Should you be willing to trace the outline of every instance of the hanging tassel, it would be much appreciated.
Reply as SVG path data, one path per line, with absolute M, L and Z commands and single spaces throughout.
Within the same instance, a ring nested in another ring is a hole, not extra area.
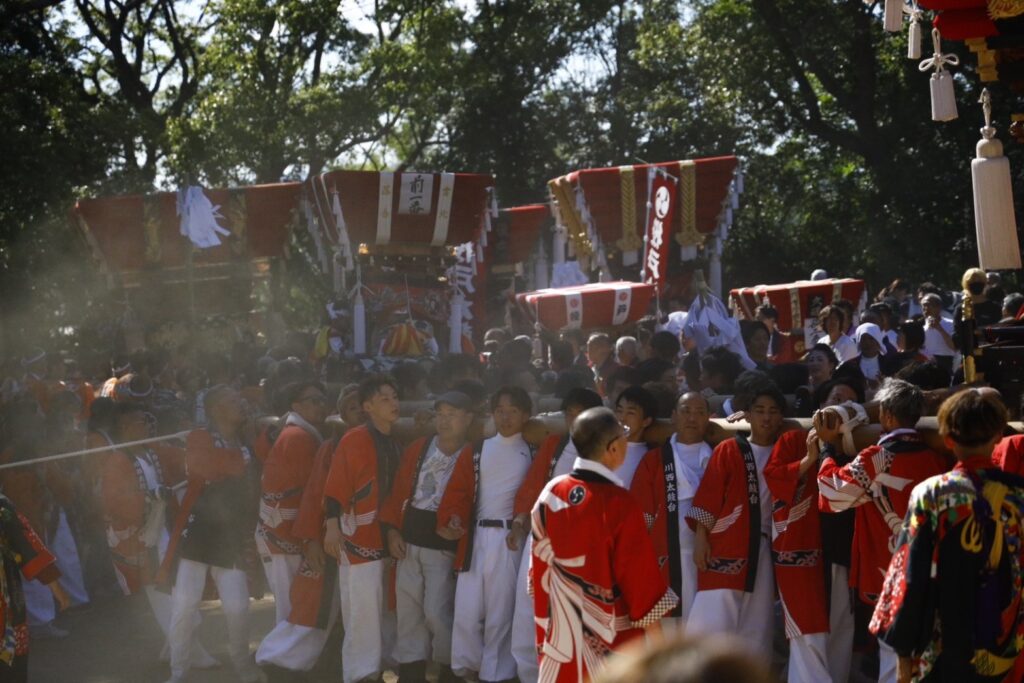
M 900 32 L 902 29 L 902 25 L 904 9 L 904 0 L 885 0 L 884 11 L 884 21 L 883 19 L 884 30 L 890 32 Z
M 534 275 L 533 290 L 546 289 L 549 285 L 549 281 L 550 265 L 542 242 L 538 248 L 537 256 L 534 261 Z
M 680 246 L 680 261 L 691 261 L 696 259 L 698 255 L 698 250 L 696 245 Z
M 976 229 L 980 267 L 985 270 L 1021 269 L 1021 258 L 1016 226 L 1009 161 L 1003 154 L 1003 145 L 995 136 L 995 129 L 991 124 L 991 96 L 985 88 L 979 101 L 983 104 L 985 127 L 981 129 L 982 139 L 978 142 L 976 150 L 977 156 L 971 163 Z
M 919 65 L 919 70 L 923 73 L 934 68 L 935 72 L 930 76 L 932 120 L 942 122 L 958 118 L 952 75 L 944 69 L 946 65 L 959 66 L 959 57 L 954 54 L 942 54 L 941 49 L 941 37 L 938 29 L 933 29 L 932 33 L 934 53 L 932 57 L 924 60 Z
M 912 0 L 911 4 L 905 9 L 910 18 L 908 34 L 908 48 L 907 55 L 908 59 L 917 60 L 921 58 L 922 50 L 922 37 L 920 24 L 922 16 L 921 11 L 916 0 Z

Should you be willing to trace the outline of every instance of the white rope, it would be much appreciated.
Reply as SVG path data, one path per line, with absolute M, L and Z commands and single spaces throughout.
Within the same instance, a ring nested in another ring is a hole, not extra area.
M 933 57 L 925 59 L 919 64 L 919 70 L 922 72 L 928 71 L 934 68 L 937 73 L 943 71 L 946 65 L 957 66 L 960 64 L 958 55 L 950 53 L 945 55 L 941 51 L 941 36 L 938 29 L 933 28 L 932 33 L 934 54 Z
M 190 429 L 176 433 L 134 441 L 64 453 L 39 458 L 0 465 L 0 470 L 34 465 L 46 462 L 61 460 L 114 450 L 122 449 L 182 437 L 190 433 Z

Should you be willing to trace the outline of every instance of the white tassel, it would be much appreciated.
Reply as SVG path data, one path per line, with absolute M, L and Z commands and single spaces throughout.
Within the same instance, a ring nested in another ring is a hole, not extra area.
M 1003 154 L 1003 145 L 995 136 L 995 129 L 991 125 L 991 96 L 986 88 L 980 100 L 983 105 L 986 125 L 981 129 L 982 137 L 976 148 L 977 157 L 973 160 L 971 166 L 973 185 L 975 218 L 980 267 L 985 270 L 1015 270 L 1021 268 L 1021 257 L 1016 226 L 1009 161 Z
M 941 37 L 937 29 L 933 29 L 932 33 L 934 53 L 932 57 L 924 60 L 919 65 L 919 70 L 923 72 L 935 69 L 930 81 L 931 97 L 932 120 L 942 122 L 958 118 L 952 75 L 944 69 L 946 65 L 959 65 L 959 56 L 952 54 L 942 54 L 941 49 Z
M 548 288 L 550 267 L 546 252 L 541 242 L 534 264 L 534 285 L 533 289 L 536 290 Z
M 566 247 L 567 237 L 565 228 L 557 225 L 553 233 L 552 248 L 552 263 L 557 264 L 564 263 L 566 256 Z
M 917 60 L 921 58 L 922 50 L 922 38 L 920 22 L 921 20 L 921 12 L 915 0 L 911 5 L 908 11 L 910 17 L 910 21 L 908 33 L 908 48 L 907 55 L 908 59 Z
M 450 331 L 449 342 L 449 353 L 462 353 L 462 326 L 463 310 L 465 299 L 461 291 L 456 290 L 450 301 L 449 330 Z
M 940 71 L 932 75 L 930 80 L 932 120 L 940 122 L 955 120 L 958 116 L 955 93 L 951 74 L 947 71 Z
M 367 336 L 366 332 L 366 312 L 363 297 L 361 291 L 357 291 L 354 299 L 353 310 L 353 347 L 355 355 L 362 355 L 366 353 Z M 361 288 L 361 280 L 357 287 Z
M 903 0 L 885 0 L 884 11 L 884 30 L 890 32 L 898 32 L 902 30 L 902 26 L 904 9 L 904 4 Z
M 681 261 L 691 261 L 697 258 L 698 250 L 696 245 L 680 246 L 680 257 Z
M 639 260 L 639 250 L 628 250 L 622 252 L 621 257 L 623 266 L 633 266 L 637 264 Z

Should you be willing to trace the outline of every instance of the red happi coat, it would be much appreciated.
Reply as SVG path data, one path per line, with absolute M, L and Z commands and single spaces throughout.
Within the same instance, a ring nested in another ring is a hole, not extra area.
M 260 520 L 257 527 L 257 536 L 262 542 L 261 553 L 299 555 L 302 551 L 302 541 L 294 535 L 292 528 L 298 513 L 304 490 L 310 477 L 317 451 L 323 440 L 303 425 L 290 423 L 282 430 L 270 451 L 264 464 L 261 482 Z
M 326 557 L 325 571 L 315 571 L 303 558 L 290 589 L 291 610 L 288 617 L 290 623 L 313 628 L 326 629 L 329 623 L 338 574 L 330 557 Z M 331 439 L 322 443 L 318 449 L 307 482 L 303 491 L 297 515 L 291 526 L 291 533 L 300 543 L 313 542 L 322 544 L 324 528 L 323 492 L 335 450 L 339 439 Z
M 380 508 L 390 491 L 390 482 L 395 472 L 391 469 L 393 463 L 386 463 L 378 454 L 377 438 L 390 438 L 383 435 L 374 436 L 368 425 L 361 425 L 348 431 L 341 439 L 334 454 L 324 490 L 324 505 L 338 507 L 346 554 L 351 565 L 384 559 L 387 554 L 379 518 Z
M 514 500 L 513 517 L 530 513 L 537 498 L 544 487 L 553 477 L 559 459 L 569 442 L 569 436 L 550 435 L 541 445 L 531 464 Z
M 1024 435 L 1013 435 L 1002 439 L 995 447 L 991 457 L 994 464 L 1004 471 L 1019 475 L 1024 476 Z
M 634 475 L 630 490 L 639 505 L 654 548 L 664 580 L 679 595 L 683 595 L 682 576 L 682 559 L 679 538 L 679 525 L 686 522 L 680 516 L 678 495 L 676 487 L 678 480 L 673 442 L 670 437 L 661 447 L 649 450 L 641 460 Z M 682 617 L 681 603 L 667 616 Z
M 25 601 L 22 580 L 37 580 L 44 584 L 50 584 L 61 576 L 54 557 L 47 549 L 26 518 L 18 512 L 7 497 L 0 495 L 0 659 L 0 676 L 3 667 L 12 665 L 15 657 L 27 655 L 29 646 L 29 634 Z
M 227 446 L 222 437 L 209 429 L 199 428 L 189 432 L 186 441 L 186 467 L 188 484 L 171 533 L 169 546 L 157 578 L 158 583 L 173 582 L 176 564 L 180 554 L 187 552 L 186 557 L 215 566 L 243 568 L 252 575 L 259 562 L 252 543 L 255 520 L 250 524 L 250 505 L 256 506 L 249 498 L 255 463 L 246 459 L 247 448 Z M 232 510 L 236 519 L 232 522 L 202 513 L 213 503 L 219 511 Z
M 883 582 L 907 508 L 911 492 L 920 481 L 949 470 L 944 459 L 925 445 L 915 430 L 903 429 L 884 435 L 877 445 L 867 448 L 842 468 L 831 457 L 825 457 L 818 475 L 819 507 L 824 512 L 838 512 L 856 507 L 850 585 L 856 589 L 861 600 L 874 605 L 882 589 Z
M 120 451 L 114 451 L 104 461 L 100 477 L 100 501 L 107 528 L 107 539 L 119 584 L 126 595 L 135 594 L 152 583 L 160 564 L 158 553 L 159 537 L 149 540 L 150 546 L 145 538 L 147 522 L 152 522 L 149 516 L 155 513 L 155 506 L 163 504 L 153 498 L 141 467 L 134 455 Z M 184 480 L 185 452 L 181 449 L 159 444 L 150 448 L 151 459 L 161 486 L 172 487 Z M 164 512 L 163 524 L 175 519 L 177 506 L 172 495 Z
M 752 592 L 757 571 L 771 571 L 770 567 L 757 567 L 760 543 L 768 541 L 762 537 L 761 526 L 760 489 L 753 452 L 745 454 L 740 444 L 741 436 L 721 442 L 715 449 L 687 515 L 687 522 L 694 531 L 698 523 L 708 528 L 712 555 L 707 570 L 698 571 L 698 591 L 720 589 Z
M 529 583 L 533 593 L 540 658 L 539 680 L 545 683 L 584 682 L 600 672 L 605 657 L 642 634 L 643 629 L 657 622 L 677 605 L 679 599 L 664 581 L 638 505 L 630 493 L 599 473 L 588 468 L 554 479 L 541 493 L 532 513 L 533 539 Z
M 479 486 L 482 444 L 478 443 L 460 453 L 437 511 L 437 531 L 447 527 L 453 516 L 458 515 L 466 532 L 459 540 L 453 567 L 458 572 L 468 571 L 471 566 L 476 516 L 476 497 Z
M 404 528 L 405 512 L 415 494 L 423 462 L 428 454 L 434 437 L 429 436 L 420 438 L 414 441 L 404 450 L 392 491 L 381 510 L 381 523 L 400 531 Z M 473 448 L 472 444 L 465 444 L 455 457 L 459 458 L 467 454 L 471 459 Z
M 784 432 L 778 440 L 763 470 L 767 486 L 772 493 L 774 538 L 772 542 L 772 553 L 776 582 L 784 609 L 786 635 L 790 638 L 808 634 L 829 632 L 829 599 L 827 590 L 819 513 L 817 483 L 812 470 L 799 475 L 800 462 L 807 452 L 806 434 L 802 429 Z

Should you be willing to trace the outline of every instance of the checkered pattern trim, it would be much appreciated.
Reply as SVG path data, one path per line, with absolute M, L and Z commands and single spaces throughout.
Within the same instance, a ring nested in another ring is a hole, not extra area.
M 649 530 L 652 528 L 656 518 L 654 516 L 644 512 L 643 516 L 646 528 Z
M 706 528 L 709 532 L 714 528 L 716 521 L 716 517 L 704 509 L 697 507 L 692 507 L 686 516 L 689 518 L 694 520 Z
M 644 617 L 631 623 L 632 628 L 646 628 L 656 623 L 679 604 L 680 600 L 673 590 L 670 587 L 666 592 Z

